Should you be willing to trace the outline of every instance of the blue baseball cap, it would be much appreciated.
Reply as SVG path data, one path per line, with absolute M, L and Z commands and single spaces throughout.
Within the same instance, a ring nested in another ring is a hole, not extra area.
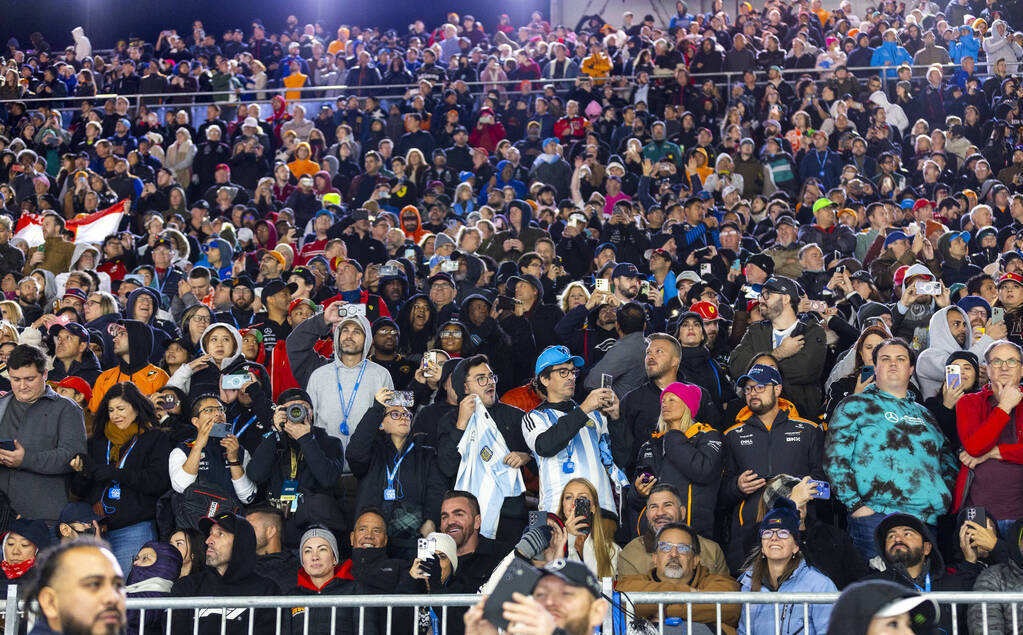
M 545 139 L 544 139 L 541 145 L 541 149 L 547 146 L 547 145 L 551 143 L 558 144 L 560 140 L 556 137 L 549 137 Z
M 738 389 L 742 389 L 744 384 L 748 380 L 752 381 L 756 384 L 765 385 L 782 385 L 782 378 L 778 370 L 774 367 L 763 364 L 755 364 L 750 368 L 748 372 L 737 380 L 736 385 Z
M 548 346 L 537 358 L 535 365 L 535 375 L 539 375 L 544 370 L 550 367 L 568 362 L 572 362 L 575 367 L 580 367 L 584 365 L 584 360 L 579 356 L 573 356 L 567 347 L 560 345 Z
M 969 243 L 971 236 L 970 232 L 966 231 L 959 232 L 951 232 L 951 235 L 949 239 L 950 242 L 958 238 L 963 240 L 964 242 Z
M 908 209 L 912 209 L 915 203 L 913 199 L 906 198 L 908 199 L 903 199 L 900 203 L 900 207 L 905 210 Z
M 897 230 L 889 233 L 886 237 L 884 241 L 884 248 L 888 248 L 892 243 L 898 240 L 909 240 L 909 236 L 902 231 Z

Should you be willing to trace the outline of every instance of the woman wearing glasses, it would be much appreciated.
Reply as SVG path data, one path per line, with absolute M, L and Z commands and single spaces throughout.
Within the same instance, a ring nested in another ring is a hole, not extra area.
M 191 355 L 195 355 L 201 348 L 201 339 L 205 331 L 213 321 L 213 315 L 211 311 L 207 306 L 197 303 L 187 308 L 182 315 L 181 326 L 184 341 L 188 347 L 188 351 Z
M 760 544 L 753 549 L 744 567 L 745 571 L 740 578 L 743 592 L 789 592 L 812 593 L 835 592 L 837 587 L 830 579 L 805 561 L 799 544 L 800 530 L 799 512 L 791 500 L 783 498 L 777 501 L 774 508 L 765 515 L 760 525 Z M 777 616 L 779 629 L 775 628 L 776 621 L 775 606 L 771 604 L 756 604 L 743 607 L 738 628 L 738 635 L 774 632 L 784 635 L 811 635 L 827 633 L 832 608 L 831 604 L 785 604 L 780 606 Z
M 389 544 L 397 557 L 414 558 L 418 539 L 436 530 L 443 495 L 449 486 L 438 468 L 435 450 L 410 434 L 412 414 L 409 408 L 393 404 L 396 392 L 382 387 L 376 392 L 373 405 L 365 414 L 350 438 L 345 456 L 354 476 L 359 480 L 355 509 L 363 509 L 371 506 L 380 508 L 387 524 Z
M 106 538 L 123 570 L 130 570 L 133 558 L 145 543 L 156 539 L 155 520 L 157 499 L 170 487 L 168 471 L 169 441 L 165 434 L 154 427 L 157 422 L 153 406 L 133 383 L 123 382 L 114 385 L 106 392 L 96 413 L 92 436 L 87 445 L 87 452 L 72 459 L 69 466 L 76 472 L 70 486 L 75 494 L 91 504 L 102 506 L 107 528 Z

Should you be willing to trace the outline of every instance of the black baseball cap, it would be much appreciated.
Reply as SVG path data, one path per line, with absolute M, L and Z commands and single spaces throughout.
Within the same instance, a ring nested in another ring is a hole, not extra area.
M 621 263 L 616 265 L 612 273 L 611 278 L 613 279 L 618 277 L 641 278 L 642 275 L 634 264 L 630 263 Z
M 278 278 L 275 278 L 266 283 L 263 287 L 261 293 L 261 300 L 264 304 L 268 298 L 282 291 L 286 291 L 290 294 L 297 290 L 297 286 L 293 283 L 286 283 L 282 280 Z
M 206 517 L 199 520 L 198 524 L 200 529 L 207 536 L 214 525 L 220 526 L 225 531 L 232 534 L 236 534 L 240 523 L 247 523 L 247 520 L 233 513 L 227 512 L 211 517 Z
M 315 277 L 309 268 L 304 266 L 295 267 L 292 271 L 290 275 L 297 275 L 303 279 L 307 284 L 314 285 L 315 283 Z
M 277 400 L 277 404 L 283 404 L 292 401 L 303 401 L 312 405 L 312 400 L 308 392 L 300 388 L 289 388 L 280 394 Z
M 772 276 L 763 285 L 762 291 L 787 295 L 793 300 L 798 302 L 803 294 L 803 290 L 798 283 L 790 278 L 782 276 Z
M 596 598 L 602 597 L 602 587 L 595 574 L 584 563 L 560 558 L 547 563 L 541 570 L 545 575 L 552 575 L 559 578 L 569 585 L 586 589 Z

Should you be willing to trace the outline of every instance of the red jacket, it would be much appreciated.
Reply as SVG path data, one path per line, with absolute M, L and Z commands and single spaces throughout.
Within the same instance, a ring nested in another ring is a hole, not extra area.
M 987 385 L 980 392 L 962 395 L 956 406 L 956 414 L 957 428 L 961 443 L 966 452 L 975 457 L 982 456 L 998 445 L 1003 460 L 1023 464 L 1023 443 L 1007 444 L 998 444 L 998 440 L 1005 426 L 1009 421 L 1010 415 L 997 406 L 991 387 Z M 969 469 L 962 465 L 956 481 L 954 512 L 963 505 L 964 490 Z M 1023 408 L 1017 406 L 1014 410 L 1014 423 L 1018 440 L 1023 438 Z

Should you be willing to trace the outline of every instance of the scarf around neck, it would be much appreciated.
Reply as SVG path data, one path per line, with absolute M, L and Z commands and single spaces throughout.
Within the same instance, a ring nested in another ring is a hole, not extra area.
M 131 440 L 138 435 L 140 429 L 136 421 L 124 429 L 119 428 L 108 420 L 104 428 L 104 435 L 111 444 L 110 453 L 110 459 L 116 462 L 120 460 L 122 448 Z

